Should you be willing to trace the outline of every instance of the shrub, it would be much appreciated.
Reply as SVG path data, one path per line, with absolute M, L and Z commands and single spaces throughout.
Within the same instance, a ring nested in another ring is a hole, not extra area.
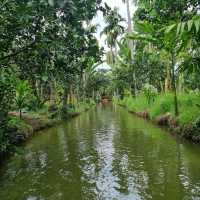
M 29 111 L 37 111 L 39 109 L 43 108 L 43 107 L 45 103 L 44 101 L 43 101 L 38 97 L 33 94 L 31 94 L 27 97 L 27 101 L 26 106 Z
M 147 100 L 147 102 L 149 105 L 154 102 L 156 97 L 158 93 L 157 89 L 153 86 L 149 84 L 145 84 L 144 88 L 143 89 L 143 93 Z
M 174 100 L 173 95 L 169 93 L 170 94 L 162 94 L 157 97 L 154 103 L 150 108 L 149 110 L 152 118 L 154 118 L 161 115 L 168 113 L 168 112 L 173 113 L 174 113 L 173 111 L 174 105 L 173 107 L 174 103 Z
M 20 115 L 20 119 L 22 116 L 22 112 L 21 112 L 23 108 L 25 108 L 28 96 L 32 93 L 30 92 L 31 90 L 27 81 L 25 81 L 19 80 L 16 87 L 16 95 L 15 99 L 16 105 L 19 110 Z
M 13 102 L 14 96 L 14 83 L 15 79 L 13 77 L 13 73 L 7 68 L 0 68 L 0 156 L 10 148 L 10 140 L 9 138 L 10 136 L 8 128 L 8 111 L 11 110 Z

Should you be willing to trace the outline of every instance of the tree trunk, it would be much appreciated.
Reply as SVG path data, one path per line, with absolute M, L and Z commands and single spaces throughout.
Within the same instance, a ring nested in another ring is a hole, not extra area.
M 171 55 L 172 67 L 172 84 L 174 95 L 174 102 L 175 116 L 178 116 L 179 114 L 178 104 L 177 91 L 176 84 L 175 69 L 175 55 L 172 51 Z
M 132 24 L 130 10 L 130 0 L 126 0 L 127 12 L 128 28 L 128 33 L 131 33 L 132 31 Z
M 134 95 L 136 98 L 137 94 L 137 89 L 136 76 L 135 71 L 133 71 L 133 76 L 134 90 Z
M 51 84 L 50 82 L 50 101 L 52 105 L 56 104 L 56 101 L 55 96 L 56 96 L 55 93 L 55 84 L 53 80 Z
M 112 66 L 115 62 L 114 54 L 112 46 L 110 47 L 111 53 L 112 57 L 111 55 L 112 59 Z
M 68 93 L 67 87 L 64 87 L 63 100 L 63 106 L 65 109 L 67 105 Z
M 127 15 L 128 29 L 128 33 L 132 33 L 133 30 L 132 25 L 131 15 L 130 8 L 130 0 L 126 0 Z M 131 51 L 131 65 L 133 68 L 134 54 L 134 44 L 132 40 L 129 40 L 128 43 L 129 47 Z M 133 77 L 134 93 L 133 91 L 135 97 L 137 95 L 137 91 L 136 76 L 135 69 L 133 69 Z
M 166 71 L 167 74 L 165 80 L 165 92 L 169 91 L 170 89 L 171 91 L 171 75 L 169 67 L 167 67 L 167 73 Z
M 185 91 L 184 90 L 184 78 L 183 73 L 180 73 L 178 79 L 178 84 L 177 88 L 178 86 L 178 91 L 181 92 Z
M 22 119 L 22 110 L 20 108 L 19 112 L 20 116 L 20 119 Z
M 73 88 L 72 90 L 72 85 L 70 85 L 70 89 L 69 102 L 72 106 L 73 102 L 73 90 L 72 92 Z

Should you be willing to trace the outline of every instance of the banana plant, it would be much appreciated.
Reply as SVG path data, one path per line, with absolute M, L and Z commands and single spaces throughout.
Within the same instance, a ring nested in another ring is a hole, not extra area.
M 172 87 L 174 94 L 174 105 L 175 115 L 177 116 L 179 113 L 178 105 L 176 81 L 176 76 L 177 60 L 180 53 L 187 45 L 187 37 L 181 37 L 175 33 L 174 29 L 168 30 L 167 31 L 165 26 L 164 28 L 159 30 L 155 30 L 153 26 L 148 22 L 144 21 L 142 22 L 138 22 L 137 27 L 137 32 L 128 35 L 128 39 L 129 38 L 133 40 L 139 40 L 147 43 L 147 44 L 151 43 L 153 46 L 159 50 L 163 49 L 168 53 L 170 57 L 171 67 L 170 67 L 172 83 Z
M 22 110 L 26 105 L 26 101 L 31 92 L 30 86 L 29 85 L 27 81 L 23 81 L 21 80 L 19 81 L 18 82 L 16 88 L 16 95 L 15 99 L 16 105 L 19 110 L 20 120 L 22 117 Z

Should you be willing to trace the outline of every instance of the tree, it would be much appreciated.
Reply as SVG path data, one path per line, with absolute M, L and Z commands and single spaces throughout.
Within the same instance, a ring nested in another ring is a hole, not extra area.
M 114 58 L 117 53 L 116 47 L 117 43 L 117 40 L 120 35 L 123 34 L 124 30 L 124 27 L 120 23 L 124 21 L 122 17 L 119 15 L 118 10 L 117 8 L 114 8 L 114 10 L 110 10 L 109 6 L 107 9 L 107 11 L 104 16 L 105 21 L 107 25 L 106 26 L 101 33 L 101 35 L 104 34 L 106 35 L 106 42 L 108 46 L 110 49 L 112 57 L 112 64 L 114 64 L 115 60 L 115 58 Z M 115 48 L 115 52 L 114 54 L 113 48 Z
M 131 54 L 131 58 L 130 62 L 133 68 L 132 72 L 134 87 L 134 96 L 136 96 L 137 92 L 136 76 L 136 73 L 135 72 L 133 62 L 134 64 L 134 55 L 135 47 L 134 43 L 130 40 L 128 40 L 128 45 L 130 49 Z M 128 34 L 132 33 L 133 29 L 132 20 L 130 9 L 131 2 L 133 2 L 135 5 L 136 1 L 134 0 L 122 0 L 122 2 L 126 4 L 127 10 L 127 21 L 128 25 L 127 34 Z

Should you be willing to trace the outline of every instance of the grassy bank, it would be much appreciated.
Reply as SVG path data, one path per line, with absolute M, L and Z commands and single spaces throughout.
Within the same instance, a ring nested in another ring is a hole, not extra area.
M 151 120 L 160 125 L 167 126 L 173 131 L 179 133 L 183 137 L 190 139 L 196 142 L 200 142 L 200 128 L 199 124 L 200 118 L 200 95 L 194 93 L 188 94 L 190 93 L 183 93 L 178 95 L 179 115 L 176 117 L 174 114 L 174 101 L 173 94 L 167 93 L 169 94 L 161 94 L 155 97 L 154 101 L 149 104 L 145 96 L 141 94 L 141 95 L 136 98 L 130 97 L 126 97 L 122 100 L 115 100 L 115 102 L 121 105 L 126 107 L 129 111 L 134 113 L 142 117 L 147 118 Z
M 73 106 L 69 106 L 65 108 L 60 107 L 55 105 L 46 105 L 41 109 L 34 112 L 32 111 L 26 111 L 22 112 L 22 117 L 20 118 L 19 112 L 15 111 L 11 112 L 9 112 L 8 125 L 6 137 L 6 139 L 4 143 L 2 141 L 1 145 L 1 149 L 0 156 L 0 162 L 6 154 L 7 155 L 14 153 L 17 151 L 19 145 L 31 138 L 33 136 L 39 132 L 37 131 L 47 128 L 51 127 L 59 123 L 64 120 L 67 120 L 76 116 L 77 116 L 83 112 L 88 110 L 93 106 L 95 105 L 95 101 L 90 100 L 89 101 L 81 102 Z

